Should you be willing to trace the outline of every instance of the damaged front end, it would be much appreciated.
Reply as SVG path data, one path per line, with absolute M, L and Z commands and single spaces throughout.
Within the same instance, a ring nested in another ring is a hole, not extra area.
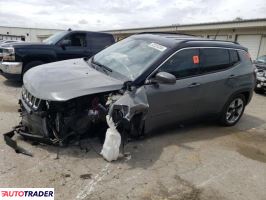
M 145 121 L 147 114 L 149 106 L 146 94 L 144 87 L 137 88 L 133 87 L 130 87 L 130 89 L 127 89 L 124 94 L 114 101 L 113 101 L 111 105 L 110 104 L 109 114 L 117 125 L 117 129 L 121 132 L 126 132 L 126 135 L 132 137 L 137 137 L 141 136 L 144 132 L 145 125 Z
M 17 132 L 25 138 L 46 143 L 59 144 L 64 145 L 70 140 L 74 140 L 78 139 L 84 135 L 90 136 L 94 136 L 96 132 L 99 134 L 104 133 L 107 127 L 105 117 L 108 112 L 108 107 L 106 103 L 109 97 L 109 93 L 104 93 L 79 97 L 66 101 L 61 102 L 42 100 L 35 97 L 27 91 L 28 90 L 23 86 L 21 98 L 19 102 L 21 108 L 20 113 L 22 118 L 21 123 L 21 129 Z
M 122 138 L 122 145 L 128 137 L 138 137 L 143 133 L 145 117 L 148 110 L 147 98 L 143 87 L 95 94 L 79 97 L 66 101 L 49 101 L 36 98 L 23 86 L 21 98 L 19 101 L 20 107 L 19 111 L 22 118 L 19 128 L 15 129 L 17 133 L 25 138 L 43 143 L 58 144 L 62 146 L 67 144 L 71 141 L 79 140 L 84 137 L 99 137 L 103 143 L 106 131 L 108 127 L 106 120 L 107 115 L 111 117 Z

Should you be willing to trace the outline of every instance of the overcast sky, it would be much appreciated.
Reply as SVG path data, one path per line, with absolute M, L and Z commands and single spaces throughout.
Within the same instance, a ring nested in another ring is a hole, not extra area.
M 266 18 L 266 5 L 265 0 L 0 0 L 0 26 L 11 26 L 34 27 L 44 28 L 65 29 L 70 28 L 74 29 L 95 30 L 103 30 L 153 26 L 207 22 L 230 20 L 240 17 L 244 19 L 259 18 Z

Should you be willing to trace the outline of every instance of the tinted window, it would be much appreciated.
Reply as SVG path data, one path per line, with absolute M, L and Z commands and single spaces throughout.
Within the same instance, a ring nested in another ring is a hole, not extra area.
M 229 50 L 230 56 L 230 64 L 231 66 L 239 62 L 239 56 L 236 50 Z
M 44 43 L 49 44 L 55 44 L 64 37 L 67 33 L 66 31 L 61 31 L 63 32 L 58 32 L 54 34 L 48 38 L 43 41 Z
M 224 69 L 230 66 L 229 51 L 225 49 L 206 48 L 200 50 L 201 66 L 201 70 L 203 73 L 208 72 L 220 70 Z
M 114 42 L 114 40 L 112 36 L 104 35 L 90 35 L 88 36 L 89 38 L 89 42 L 91 49 L 92 49 L 97 52 L 100 51 L 105 48 L 113 44 Z
M 86 34 L 84 33 L 75 33 L 73 34 L 72 34 L 66 37 L 65 39 L 70 40 L 71 42 L 70 46 L 79 47 L 85 47 L 87 46 L 86 41 Z
M 199 50 L 197 49 L 186 49 L 188 50 L 183 50 L 177 53 L 173 56 L 165 63 L 163 65 L 159 70 L 160 71 L 162 71 L 170 73 L 174 75 L 178 78 L 186 77 L 191 76 L 198 74 L 199 70 Z

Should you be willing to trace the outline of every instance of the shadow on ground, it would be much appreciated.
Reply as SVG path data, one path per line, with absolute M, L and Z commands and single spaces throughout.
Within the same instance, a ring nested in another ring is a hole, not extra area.
M 249 115 L 244 115 L 242 119 L 237 126 L 231 127 L 222 127 L 213 122 L 199 122 L 192 124 L 187 124 L 184 126 L 174 127 L 169 127 L 157 131 L 152 133 L 141 141 L 135 141 L 127 151 L 131 152 L 132 158 L 128 163 L 132 168 L 140 167 L 141 168 L 148 168 L 154 164 L 160 157 L 165 148 L 171 146 L 176 146 L 183 149 L 190 151 L 194 151 L 198 150 L 188 145 L 193 142 L 212 140 L 219 137 L 223 137 L 228 135 L 239 134 L 239 132 L 258 127 L 266 123 L 266 121 L 256 117 Z M 138 148 L 138 151 L 134 151 L 134 148 Z
M 112 164 L 120 164 L 126 161 L 127 164 L 132 168 L 148 168 L 154 164 L 160 157 L 165 147 L 174 146 L 190 151 L 195 151 L 195 149 L 188 144 L 197 141 L 201 141 L 212 140 L 219 137 L 222 137 L 233 134 L 239 134 L 239 132 L 258 127 L 266 123 L 266 121 L 250 115 L 245 114 L 237 126 L 231 127 L 222 127 L 213 122 L 200 122 L 192 123 L 180 126 L 173 126 L 165 128 L 162 128 L 148 135 L 141 139 L 135 140 L 128 143 L 125 148 L 125 152 L 130 152 L 132 157 L 129 161 L 125 158 L 117 160 Z M 100 153 L 102 146 L 98 138 L 91 140 L 83 140 L 81 145 L 83 148 L 81 149 L 77 142 L 66 147 L 61 147 L 50 145 L 37 145 L 36 148 L 44 149 L 56 155 L 59 149 L 59 156 L 70 157 L 74 157 L 82 159 L 87 159 L 100 157 L 99 153 Z
M 3 82 L 5 86 L 18 88 L 22 86 L 23 82 L 22 84 L 22 81 L 10 80 L 6 80 Z

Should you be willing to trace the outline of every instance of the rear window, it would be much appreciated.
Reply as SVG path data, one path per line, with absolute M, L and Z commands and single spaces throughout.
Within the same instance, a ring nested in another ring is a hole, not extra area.
M 106 35 L 91 35 L 87 36 L 89 37 L 89 43 L 92 50 L 97 52 L 102 50 L 107 47 L 113 44 L 114 42 L 114 40 L 112 36 Z
M 200 60 L 201 66 L 201 72 L 206 73 L 204 72 L 208 72 L 220 70 L 227 68 L 231 66 L 230 63 L 229 51 L 225 49 L 207 48 L 205 48 L 200 50 L 200 56 L 201 62 Z

